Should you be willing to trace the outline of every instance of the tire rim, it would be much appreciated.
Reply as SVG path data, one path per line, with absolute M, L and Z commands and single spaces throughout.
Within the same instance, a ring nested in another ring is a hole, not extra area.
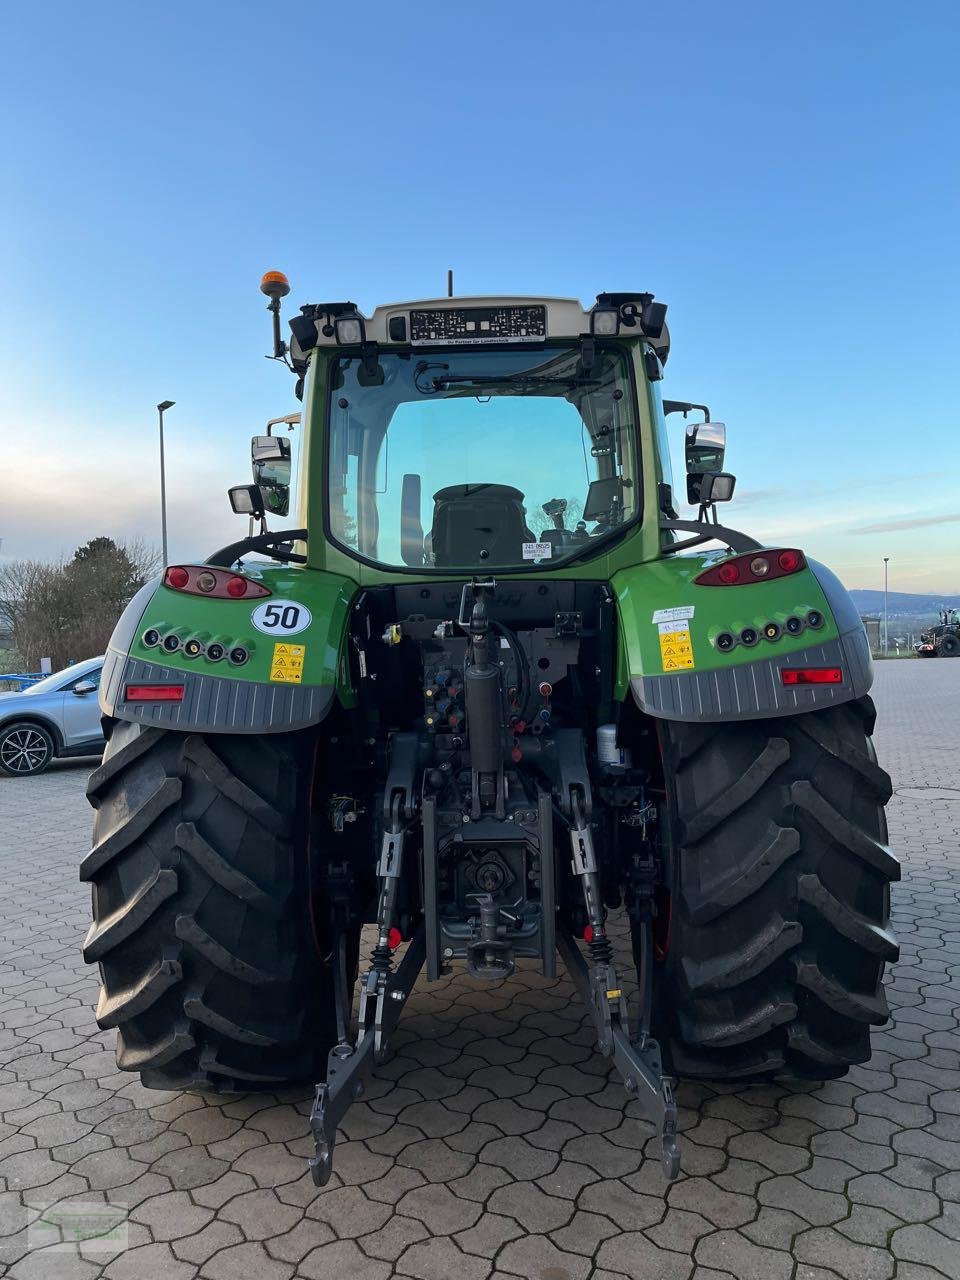
M 46 762 L 49 752 L 48 744 L 44 736 L 36 729 L 24 728 L 12 731 L 0 741 L 0 759 L 10 772 L 28 774 L 36 771 Z

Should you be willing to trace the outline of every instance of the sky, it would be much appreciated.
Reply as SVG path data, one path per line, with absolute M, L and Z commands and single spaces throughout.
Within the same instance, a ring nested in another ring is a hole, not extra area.
M 960 424 L 957 409 L 960 189 L 956 3 L 697 3 L 584 5 L 570 1 L 337 5 L 53 3 L 2 6 L 0 40 L 8 52 L 0 88 L 0 241 L 9 274 L 0 304 L 0 558 L 52 558 L 99 534 L 159 542 L 157 402 L 167 398 L 167 473 L 171 560 L 201 557 L 245 531 L 226 505 L 225 487 L 249 481 L 249 439 L 269 418 L 297 409 L 291 376 L 268 360 L 269 322 L 257 284 L 265 269 L 283 269 L 293 283 L 287 314 L 304 302 L 350 297 L 367 313 L 382 302 L 442 295 L 452 266 L 458 293 L 556 295 L 591 301 L 599 290 L 646 289 L 668 304 L 673 344 L 663 394 L 707 403 L 728 429 L 727 465 L 739 482 L 723 520 L 764 539 L 801 547 L 832 566 L 849 587 L 878 587 L 889 555 L 891 590 L 960 592 Z M 680 470 L 683 421 L 669 418 Z

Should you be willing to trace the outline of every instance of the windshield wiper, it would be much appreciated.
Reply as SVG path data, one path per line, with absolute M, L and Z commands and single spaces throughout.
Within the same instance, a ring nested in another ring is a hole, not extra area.
M 523 376 L 523 374 L 511 375 L 458 374 L 447 374 L 433 377 L 429 380 L 436 391 L 453 384 L 467 384 L 481 386 L 500 386 L 509 387 L 542 386 L 546 385 L 566 388 L 596 386 L 600 385 L 599 380 L 572 375 L 557 377 L 538 375 Z

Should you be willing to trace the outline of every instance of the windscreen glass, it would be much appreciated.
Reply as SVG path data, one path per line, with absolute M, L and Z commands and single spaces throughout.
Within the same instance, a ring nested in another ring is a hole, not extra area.
M 341 355 L 332 368 L 328 467 L 330 531 L 334 540 L 347 550 L 386 567 L 474 571 L 541 566 L 588 556 L 638 517 L 640 497 L 634 398 L 624 353 L 598 347 L 593 365 L 584 369 L 579 345 L 526 351 L 463 350 L 380 355 L 378 365 Z

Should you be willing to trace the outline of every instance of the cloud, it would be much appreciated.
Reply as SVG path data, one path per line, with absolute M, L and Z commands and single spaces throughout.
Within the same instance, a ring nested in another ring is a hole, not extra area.
M 951 523 L 960 522 L 960 513 L 954 513 L 937 516 L 921 517 L 913 517 L 892 521 L 883 522 L 847 529 L 846 533 L 859 535 L 890 532 Z

